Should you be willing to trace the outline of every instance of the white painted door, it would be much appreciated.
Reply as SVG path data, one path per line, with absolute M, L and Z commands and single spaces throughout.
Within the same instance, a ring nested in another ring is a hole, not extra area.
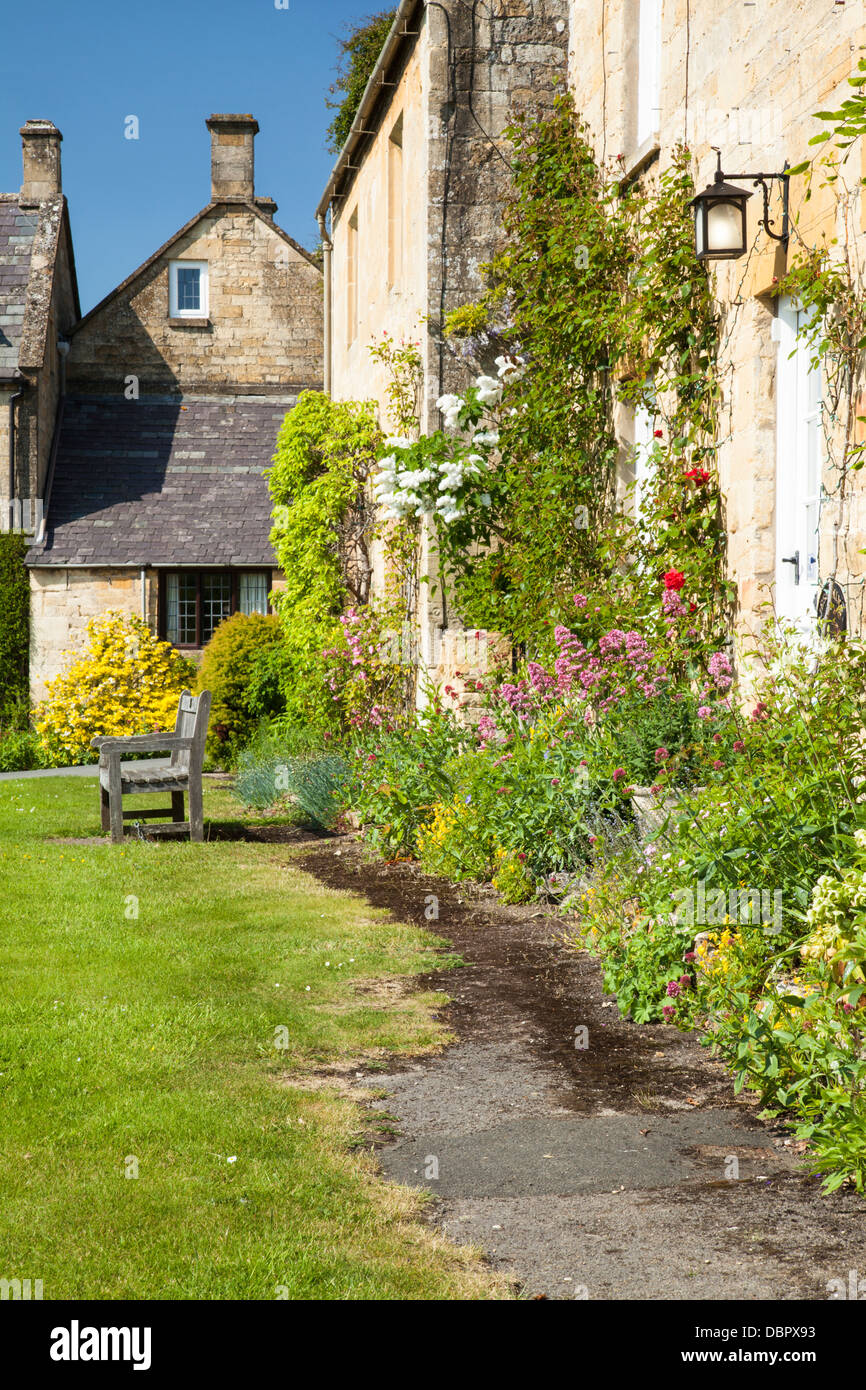
M 776 512 L 775 600 L 777 615 L 806 633 L 814 626 L 818 579 L 818 540 L 819 506 L 823 456 L 821 422 L 821 370 L 811 367 L 811 352 L 802 335 L 805 324 L 804 313 L 789 296 L 779 299 L 775 333 L 778 343 L 777 376 Z

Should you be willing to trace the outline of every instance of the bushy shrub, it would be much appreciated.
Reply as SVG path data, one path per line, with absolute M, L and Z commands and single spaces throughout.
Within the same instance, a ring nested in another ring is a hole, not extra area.
M 249 615 L 237 613 L 219 625 L 204 650 L 196 679 L 198 691 L 209 690 L 212 696 L 208 740 L 208 754 L 225 762 L 232 760 L 239 745 L 250 737 L 256 724 L 256 715 L 250 710 L 249 687 L 253 673 L 262 657 L 278 645 L 280 638 L 280 626 L 278 618 L 255 613 Z
M 0 772 L 24 771 L 41 769 L 54 765 L 42 744 L 39 734 L 32 729 L 16 727 L 7 727 L 0 730 Z
M 167 642 L 157 640 L 142 619 L 110 609 L 87 623 L 87 643 L 82 653 L 67 653 L 69 660 L 61 674 L 47 683 L 47 697 L 38 707 L 33 718 L 50 766 L 94 761 L 97 756 L 89 746 L 96 735 L 121 736 L 174 728 L 178 699 L 183 689 L 192 685 L 196 668 Z

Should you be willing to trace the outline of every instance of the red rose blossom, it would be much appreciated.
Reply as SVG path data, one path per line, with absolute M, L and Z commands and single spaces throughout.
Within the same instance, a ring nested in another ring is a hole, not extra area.
M 675 570 L 672 570 L 664 574 L 664 583 L 666 590 L 674 590 L 678 591 L 682 589 L 685 581 L 685 577 L 683 573 Z

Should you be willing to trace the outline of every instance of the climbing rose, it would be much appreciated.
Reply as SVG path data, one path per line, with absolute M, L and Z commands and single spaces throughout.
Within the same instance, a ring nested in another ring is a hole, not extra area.
M 664 582 L 666 590 L 680 590 L 684 587 L 685 577 L 683 573 L 675 570 L 672 570 L 664 574 Z

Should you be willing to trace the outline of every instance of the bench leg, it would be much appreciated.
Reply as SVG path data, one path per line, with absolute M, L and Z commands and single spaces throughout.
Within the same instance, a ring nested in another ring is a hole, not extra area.
M 184 808 L 184 792 L 171 792 L 172 818 L 174 823 L 181 823 L 185 821 Z
M 100 784 L 101 822 L 101 827 L 103 831 L 108 831 L 110 827 L 109 798 L 108 790 Z
M 203 842 L 203 813 L 202 790 L 201 782 L 190 778 L 188 791 L 189 805 L 190 840 L 194 842 Z
M 119 754 L 112 754 L 109 758 L 109 812 L 111 835 L 112 842 L 118 843 L 124 842 L 120 759 Z

